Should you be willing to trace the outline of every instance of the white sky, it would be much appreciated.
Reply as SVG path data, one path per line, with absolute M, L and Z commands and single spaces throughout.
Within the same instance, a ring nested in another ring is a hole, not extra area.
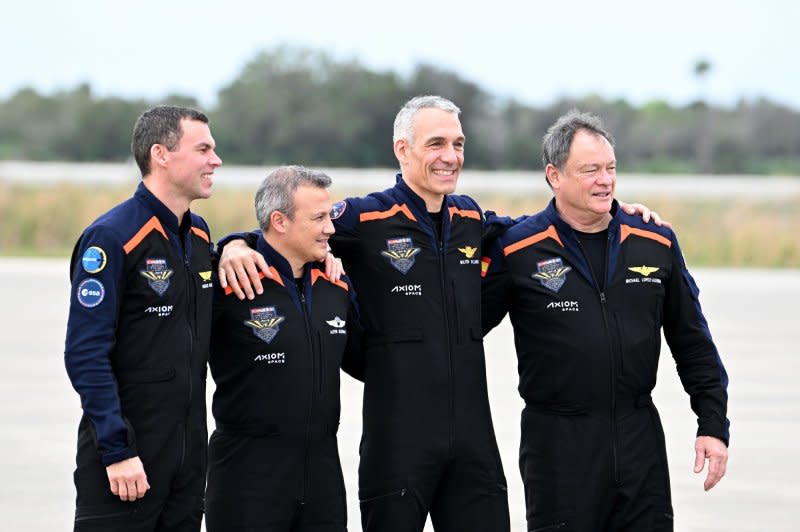
M 655 98 L 682 105 L 703 95 L 716 104 L 733 105 L 741 98 L 767 97 L 800 110 L 800 38 L 800 2 L 793 0 L 676 0 L 652 2 L 646 0 L 452 1 L 411 0 L 396 2 L 340 0 L 249 1 L 123 0 L 4 0 L 0 38 L 0 98 L 4 98 L 27 85 L 47 94 L 88 81 L 97 94 L 157 98 L 174 91 L 195 96 L 206 106 L 214 103 L 216 91 L 234 79 L 257 51 L 284 43 L 329 51 L 336 59 L 356 59 L 370 68 L 408 73 L 417 62 L 424 61 L 456 72 L 500 97 L 513 97 L 531 105 L 545 105 L 564 95 L 581 96 L 594 93 L 639 104 Z M 698 58 L 708 59 L 713 66 L 703 85 L 696 80 L 691 69 Z

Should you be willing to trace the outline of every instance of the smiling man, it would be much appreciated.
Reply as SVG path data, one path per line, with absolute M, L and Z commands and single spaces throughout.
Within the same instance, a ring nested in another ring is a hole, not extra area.
M 78 429 L 75 530 L 198 531 L 202 520 L 207 440 L 205 400 L 205 379 L 212 305 L 209 228 L 203 219 L 189 211 L 192 200 L 210 197 L 215 169 L 221 165 L 205 114 L 191 109 L 160 105 L 140 115 L 133 132 L 132 150 L 143 177 L 133 197 L 101 216 L 84 231 L 74 249 L 71 264 L 72 288 L 65 349 L 65 365 L 84 412 Z
M 328 189 L 331 181 L 327 175 L 298 166 L 280 167 L 264 179 L 255 196 L 255 208 L 261 231 L 256 246 L 272 266 L 273 276 L 254 300 L 240 300 L 230 291 L 215 287 L 210 366 L 216 385 L 212 408 L 217 427 L 209 444 L 209 468 L 207 492 L 207 531 L 346 532 L 346 507 L 344 485 L 337 445 L 340 406 L 339 387 L 340 366 L 351 372 L 350 360 L 359 358 L 360 338 L 354 292 L 347 278 L 334 281 L 325 275 L 321 262 L 328 254 L 328 240 L 334 233 Z
M 487 250 L 488 273 L 483 286 L 483 320 L 485 332 L 497 325 L 508 311 L 513 326 L 520 378 L 519 391 L 526 405 L 522 415 L 520 467 L 525 485 L 528 530 L 613 531 L 672 531 L 673 521 L 664 434 L 650 394 L 656 382 L 662 328 L 697 417 L 695 473 L 709 463 L 704 488 L 709 490 L 725 475 L 728 437 L 726 374 L 701 311 L 696 284 L 687 269 L 673 231 L 622 212 L 613 198 L 616 181 L 616 160 L 612 139 L 597 117 L 573 111 L 560 118 L 546 133 L 543 151 L 546 177 L 555 197 L 545 211 L 520 219 Z
M 419 96 L 408 101 L 397 114 L 394 125 L 394 152 L 402 168 L 394 187 L 359 198 L 351 198 L 332 206 L 336 233 L 329 239 L 333 252 L 343 259 L 358 294 L 364 332 L 364 373 L 363 430 L 359 475 L 362 527 L 367 532 L 422 531 L 429 514 L 436 532 L 509 531 L 506 482 L 497 448 L 488 401 L 480 317 L 480 249 L 483 227 L 481 210 L 472 198 L 453 194 L 463 165 L 465 140 L 457 106 L 440 96 Z M 254 271 L 253 260 L 246 247 L 232 243 L 224 247 L 221 265 L 228 279 L 248 283 L 247 271 Z

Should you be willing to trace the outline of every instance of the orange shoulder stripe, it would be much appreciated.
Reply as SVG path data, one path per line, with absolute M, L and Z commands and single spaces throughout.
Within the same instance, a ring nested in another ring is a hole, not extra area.
M 156 216 L 152 216 L 141 228 L 123 247 L 124 253 L 128 254 L 136 248 L 151 231 L 158 231 L 164 238 L 168 240 L 168 237 Z
M 202 239 L 207 243 L 210 243 L 210 239 L 208 234 L 204 231 L 203 230 L 196 227 L 192 226 L 191 231 Z
M 340 280 L 335 281 L 331 281 L 325 273 L 321 271 L 316 269 L 312 269 L 311 274 L 311 278 L 312 286 L 314 285 L 318 278 L 322 278 L 331 283 L 342 288 L 346 291 L 349 291 L 349 287 L 344 281 Z
M 389 218 L 400 212 L 404 214 L 409 220 L 416 222 L 416 219 L 405 203 L 401 205 L 396 205 L 385 211 L 376 211 L 364 212 L 360 214 L 360 220 L 361 222 L 377 220 Z
M 450 218 L 452 221 L 453 215 L 457 214 L 462 217 L 467 218 L 472 218 L 480 221 L 480 213 L 476 210 L 461 210 L 454 206 L 449 207 Z
M 667 238 L 657 233 L 650 231 L 636 228 L 623 224 L 621 226 L 620 243 L 624 242 L 630 234 L 653 240 L 671 249 L 671 241 Z
M 280 275 L 276 269 L 272 265 L 268 269 L 273 276 L 271 280 L 275 282 L 280 285 L 286 287 Z M 229 295 L 233 293 L 233 289 L 229 284 L 224 291 L 225 295 Z M 263 279 L 267 277 L 263 272 L 259 272 L 259 279 Z
M 505 257 L 521 249 L 537 243 L 547 238 L 550 238 L 554 240 L 563 248 L 564 246 L 559 237 L 554 226 L 550 225 L 545 231 L 533 235 L 506 247 L 505 247 L 503 251 Z

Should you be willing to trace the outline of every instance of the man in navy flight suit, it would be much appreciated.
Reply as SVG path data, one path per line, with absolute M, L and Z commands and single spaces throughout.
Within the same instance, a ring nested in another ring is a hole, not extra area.
M 574 111 L 562 116 L 544 136 L 544 172 L 555 197 L 546 209 L 534 215 L 521 217 L 485 251 L 488 273 L 483 286 L 483 323 L 487 332 L 510 313 L 519 365 L 519 391 L 524 400 L 519 466 L 525 483 L 528 530 L 613 531 L 672 531 L 673 523 L 669 478 L 663 431 L 650 394 L 656 383 L 662 329 L 676 363 L 677 370 L 697 418 L 695 473 L 709 463 L 704 488 L 709 491 L 725 474 L 728 453 L 727 376 L 700 307 L 697 287 L 686 266 L 674 232 L 622 212 L 615 199 L 616 163 L 612 139 L 596 116 Z
M 79 425 L 75 475 L 77 495 L 74 530 L 198 531 L 202 520 L 207 441 L 205 387 L 212 305 L 212 272 L 209 230 L 204 220 L 188 210 L 192 200 L 210 197 L 215 169 L 221 165 L 205 115 L 192 109 L 160 105 L 140 115 L 133 131 L 132 150 L 143 177 L 133 197 L 98 218 L 83 233 L 75 246 L 71 263 L 72 286 L 65 349 L 65 366 L 73 386 L 80 396 L 83 415 Z

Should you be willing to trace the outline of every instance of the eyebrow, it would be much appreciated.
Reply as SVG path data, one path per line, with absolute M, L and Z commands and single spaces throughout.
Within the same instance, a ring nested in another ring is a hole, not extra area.
M 437 136 L 426 139 L 425 144 L 426 145 L 433 143 L 445 141 L 447 140 L 445 137 L 441 136 Z M 465 142 L 465 138 L 464 136 L 460 136 L 456 138 L 453 142 Z

